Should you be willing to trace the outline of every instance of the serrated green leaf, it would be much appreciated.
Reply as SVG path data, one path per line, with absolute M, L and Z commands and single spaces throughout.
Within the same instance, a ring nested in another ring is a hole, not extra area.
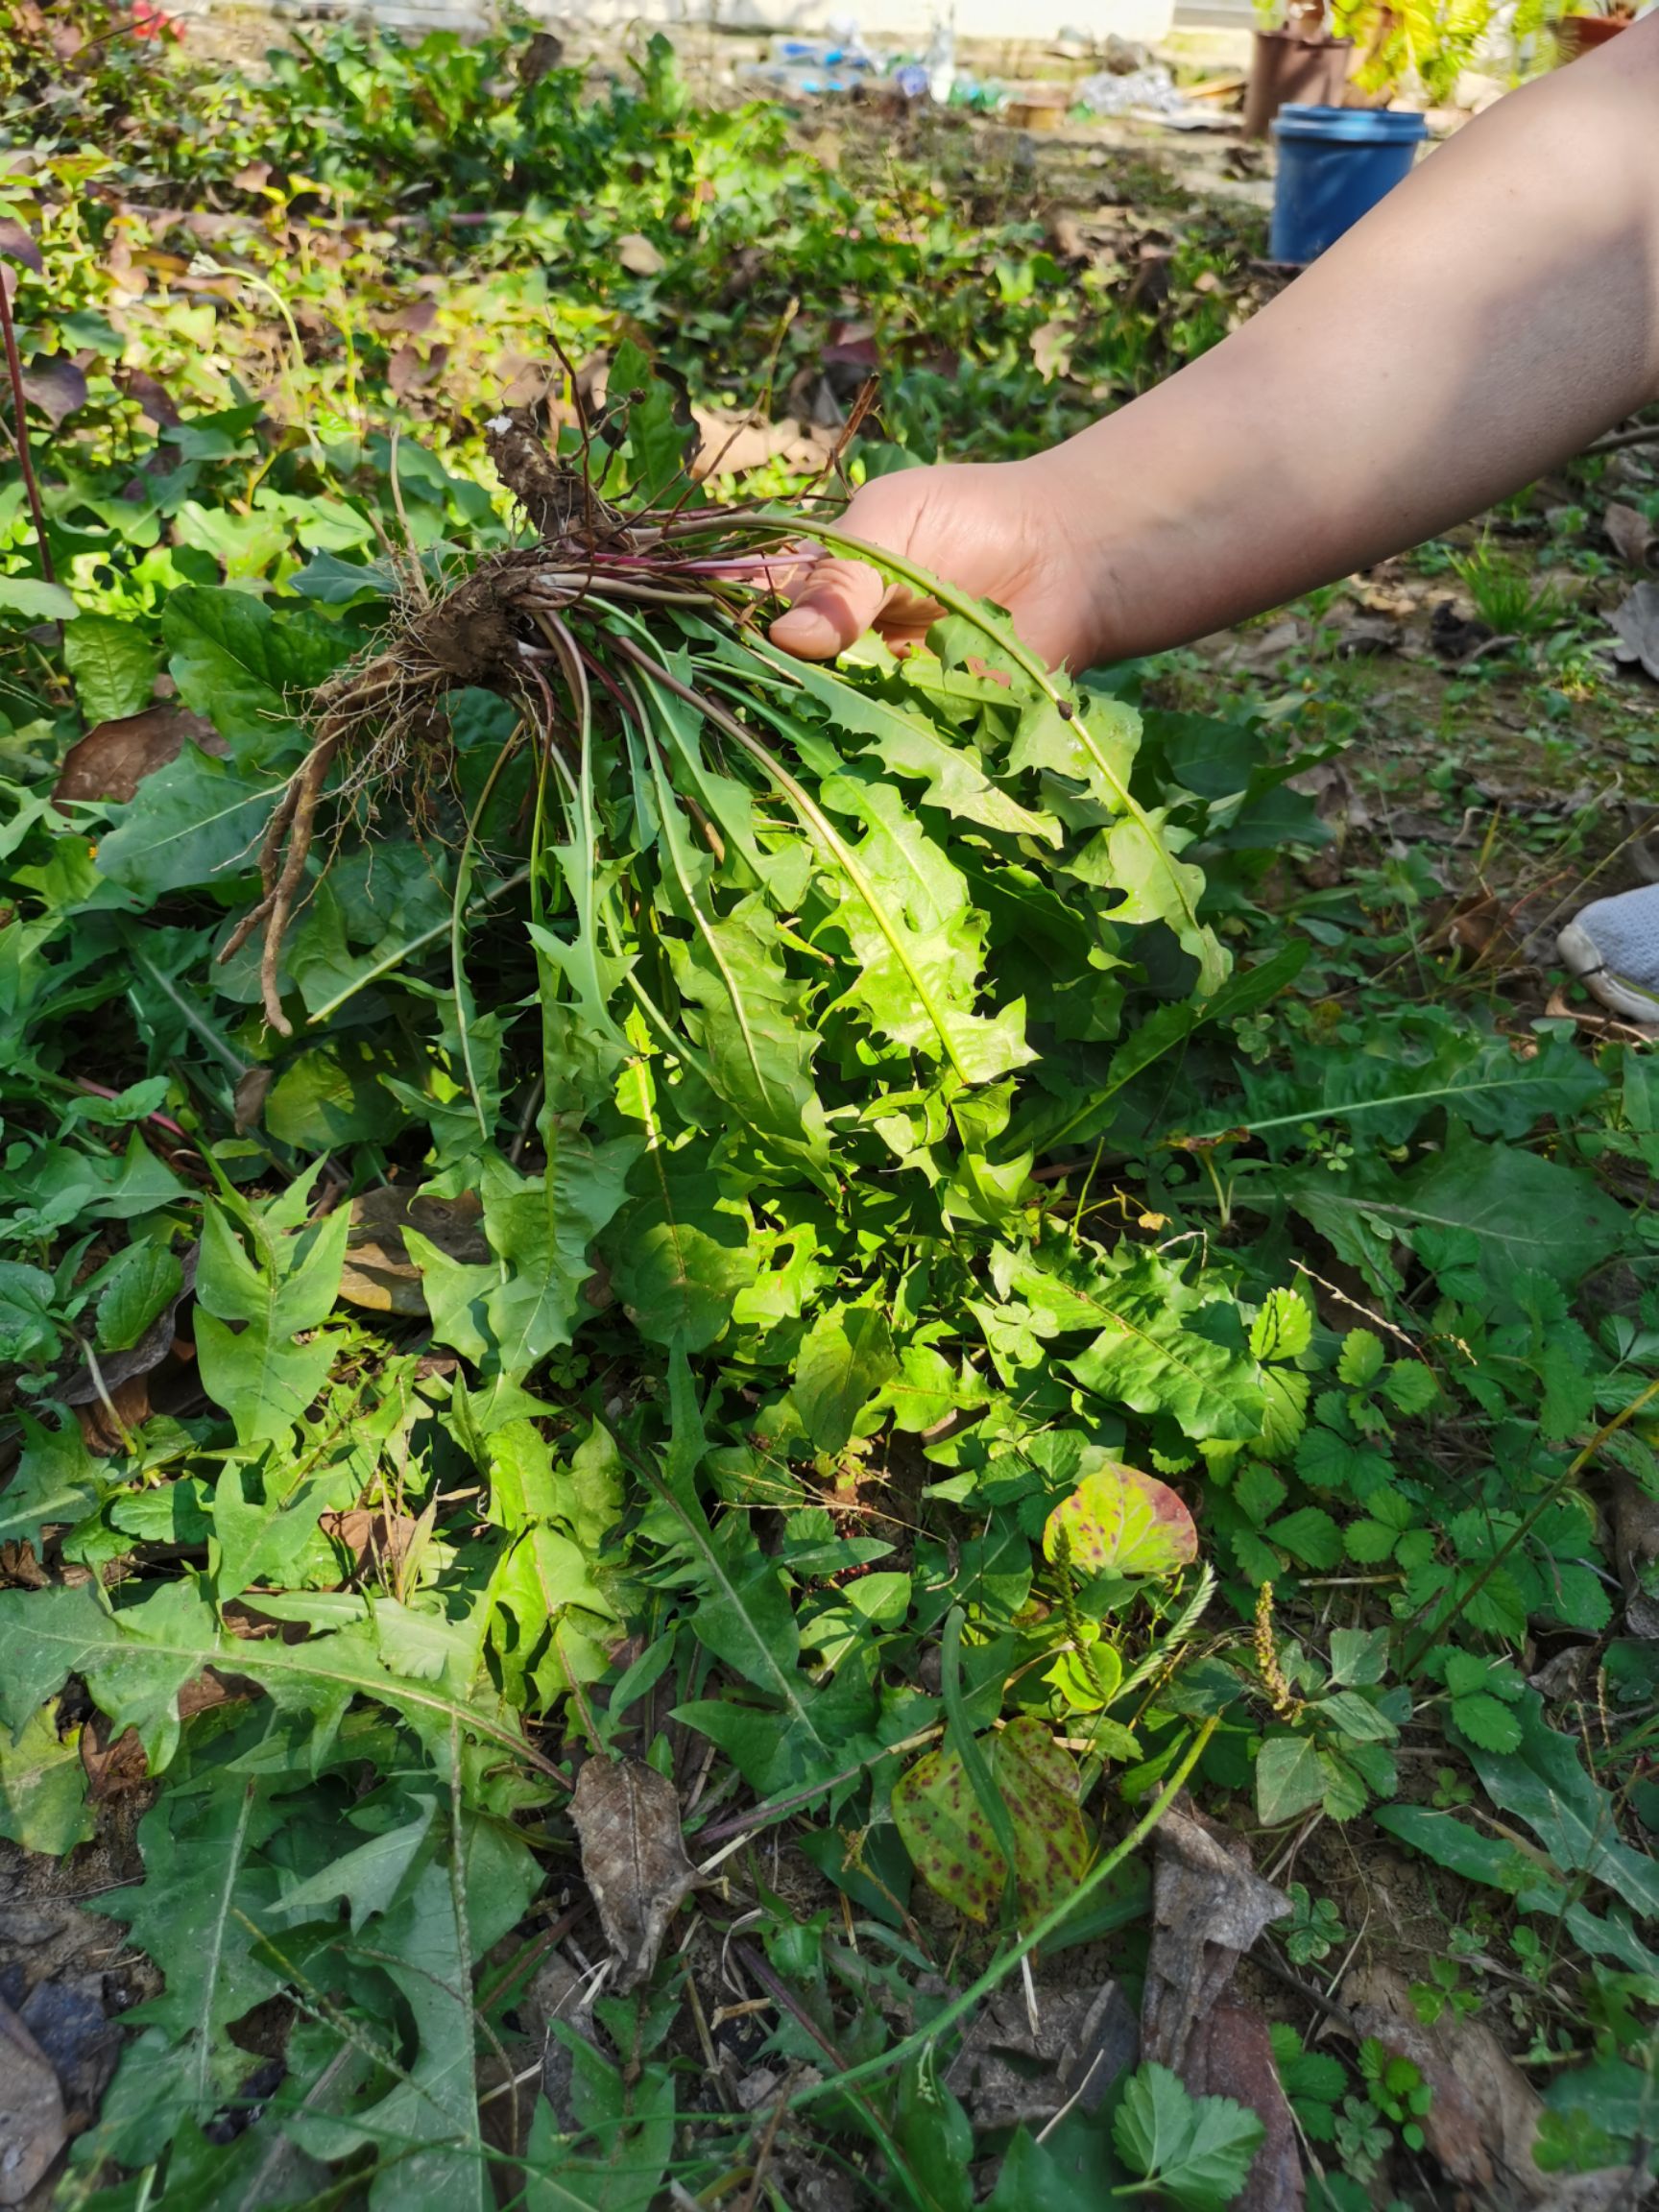
M 985 919 L 970 905 L 964 878 L 891 786 L 848 775 L 832 778 L 821 790 L 825 806 L 857 816 L 865 828 L 862 838 L 841 841 L 837 854 L 847 886 L 831 920 L 852 949 L 852 971 L 842 999 L 864 1013 L 878 1035 L 894 1044 L 946 1059 L 968 1084 L 990 1083 L 1035 1057 L 1025 1039 L 1023 1004 L 1017 1001 L 989 1016 L 974 1011 L 984 956 Z
M 1522 1741 L 1522 1726 L 1518 1717 L 1509 1707 L 1491 1695 L 1478 1694 L 1454 1697 L 1450 1708 L 1452 1719 L 1462 1735 L 1481 1749 L 1496 1753 L 1510 1753 L 1518 1749 Z
M 1278 1287 L 1270 1291 L 1251 1325 L 1250 1347 L 1253 1357 L 1261 1360 L 1289 1360 L 1307 1350 L 1311 1340 L 1313 1312 L 1298 1288 Z
M 1133 2171 L 1154 2181 L 1186 2212 L 1222 2212 L 1239 2195 L 1266 2131 L 1259 2115 L 1226 2098 L 1192 2096 L 1175 2074 L 1150 2061 L 1138 2068 L 1128 2083 L 1113 2125 L 1114 2143 Z
M 1345 1336 L 1339 1355 L 1337 1371 L 1340 1380 L 1352 1389 L 1367 1388 L 1381 1373 L 1384 1362 L 1384 1352 L 1381 1339 L 1370 1330 L 1356 1328 Z

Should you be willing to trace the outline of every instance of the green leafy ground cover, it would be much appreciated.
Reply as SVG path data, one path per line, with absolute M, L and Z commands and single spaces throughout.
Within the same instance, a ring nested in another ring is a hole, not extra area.
M 948 163 L 811 159 L 776 110 L 694 108 L 661 45 L 609 88 L 532 61 L 529 40 L 366 51 L 329 33 L 250 84 L 19 39 L 5 58 L 21 124 L 0 194 L 55 584 L 43 579 L 20 470 L 5 474 L 4 1144 L 0 1310 L 12 1465 L 0 1507 L 0 1829 L 39 1863 L 114 1853 L 120 1884 L 95 1902 L 147 1965 L 116 2072 L 57 2188 L 67 2205 L 796 2202 L 1050 2205 L 1134 2192 L 1201 2211 L 1238 2199 L 1261 2123 L 1150 2063 L 1050 2128 L 978 2127 L 944 2079 L 962 2031 L 994 1992 L 1144 1971 L 1147 1835 L 1181 1781 L 1290 1889 L 1278 1953 L 1315 1996 L 1364 1952 L 1404 1960 L 1424 2020 L 1492 2014 L 1544 2099 L 1539 2165 L 1570 2175 L 1648 2154 L 1652 1597 L 1642 1585 L 1658 1326 L 1647 1198 L 1659 1121 L 1642 1042 L 1506 993 L 1433 933 L 1435 882 L 1410 854 L 1335 853 L 1306 791 L 1366 708 L 1365 678 L 1310 645 L 1294 681 L 1240 685 L 1195 658 L 1054 685 L 985 611 L 956 609 L 908 663 L 865 647 L 833 675 L 786 667 L 736 624 L 740 578 L 676 606 L 629 598 L 622 567 L 566 610 L 591 696 L 554 628 L 518 690 L 466 679 L 324 826 L 266 1006 L 258 938 L 218 958 L 259 892 L 259 838 L 307 743 L 307 701 L 430 620 L 421 602 L 528 538 L 478 439 L 513 362 L 611 350 L 593 462 L 621 511 L 685 500 L 686 410 L 820 376 L 848 324 L 885 379 L 854 468 L 1037 444 L 1223 330 L 1245 244 L 1194 214 L 1156 305 L 1129 274 L 1062 269 L 1030 204 L 967 205 Z M 1316 2011 L 1279 1986 L 1273 2046 L 1318 2203 L 1435 2202 L 1431 2088 L 1376 2037 L 1315 2045 Z M 697 1888 L 663 1957 L 597 1971 L 616 1940 L 568 1811 L 579 1767 L 629 1758 L 671 1782 Z M 1435 1939 L 1397 1955 L 1367 1923 L 1365 1865 L 1414 1880 Z M 169 759 L 102 734 L 53 796 L 70 744 L 155 703 L 200 717 Z M 1565 642 L 1526 676 L 1546 726 L 1593 687 Z M 745 482 L 757 501 L 794 487 L 781 458 Z

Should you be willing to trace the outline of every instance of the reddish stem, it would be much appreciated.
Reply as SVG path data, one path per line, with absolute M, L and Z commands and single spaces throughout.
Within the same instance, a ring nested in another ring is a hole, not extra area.
M 45 520 L 34 469 L 26 421 L 26 402 L 10 297 L 4 272 L 0 270 L 0 329 L 3 333 L 8 373 L 13 399 L 16 447 L 38 546 L 42 573 L 47 584 L 56 584 L 56 574 L 48 544 Z
M 194 1149 L 194 1141 L 178 1121 L 158 1113 L 152 1113 L 141 1117 L 143 1120 L 156 1124 Z M 112 1100 L 120 1095 L 115 1090 L 83 1077 L 76 1077 L 75 1086 L 85 1094 Z

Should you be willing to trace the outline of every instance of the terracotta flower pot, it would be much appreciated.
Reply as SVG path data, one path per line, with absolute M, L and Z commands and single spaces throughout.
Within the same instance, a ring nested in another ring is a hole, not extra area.
M 1263 138 L 1280 108 L 1286 105 L 1338 106 L 1343 103 L 1354 41 L 1335 38 L 1322 33 L 1310 36 L 1296 29 L 1255 32 L 1254 56 L 1247 88 L 1243 121 L 1245 137 Z
M 1571 13 L 1561 16 L 1555 27 L 1559 61 L 1568 62 L 1604 43 L 1627 27 L 1629 17 Z

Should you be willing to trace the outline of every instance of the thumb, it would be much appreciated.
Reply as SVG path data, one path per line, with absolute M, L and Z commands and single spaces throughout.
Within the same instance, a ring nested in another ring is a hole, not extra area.
M 812 565 L 791 606 L 769 626 L 770 640 L 783 650 L 806 660 L 829 660 L 849 647 L 874 623 L 888 596 L 888 587 L 878 571 L 866 564 L 845 558 L 826 558 Z

